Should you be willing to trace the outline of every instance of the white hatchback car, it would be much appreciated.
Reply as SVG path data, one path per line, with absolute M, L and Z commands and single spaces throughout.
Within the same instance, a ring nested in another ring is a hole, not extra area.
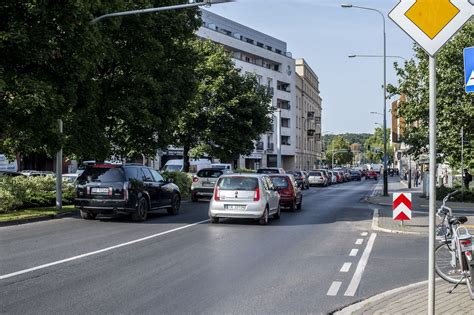
M 247 218 L 258 219 L 260 224 L 264 225 L 268 223 L 270 215 L 275 219 L 280 219 L 280 196 L 276 188 L 268 176 L 263 174 L 233 174 L 229 175 L 224 175 L 220 177 L 214 189 L 214 193 L 210 203 L 209 212 L 211 223 L 218 223 L 220 218 Z
M 225 169 L 209 168 L 199 170 L 196 175 L 193 176 L 193 181 L 191 187 L 191 198 L 192 202 L 197 202 L 199 198 L 205 197 L 209 198 L 213 196 L 214 187 L 219 177 L 225 174 L 231 173 L 230 171 Z
M 312 186 L 318 185 L 321 186 L 326 186 L 327 184 L 326 179 L 321 171 L 311 171 L 308 173 L 308 177 L 309 185 Z

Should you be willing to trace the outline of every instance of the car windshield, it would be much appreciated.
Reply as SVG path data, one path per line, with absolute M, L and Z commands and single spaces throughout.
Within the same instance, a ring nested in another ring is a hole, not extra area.
M 231 177 L 221 178 L 218 184 L 218 187 L 222 190 L 254 190 L 259 187 L 258 186 L 258 180 L 257 178 L 249 177 L 242 177 L 238 176 L 240 177 Z
M 223 173 L 222 171 L 215 169 L 217 170 L 202 170 L 198 172 L 196 176 L 206 178 L 216 178 L 220 177 Z
M 180 171 L 181 171 L 182 167 L 182 165 L 177 164 L 175 165 L 166 165 L 163 167 L 163 171 L 171 172 Z
M 274 185 L 275 186 L 279 188 L 288 188 L 289 186 L 288 179 L 287 177 L 279 176 L 274 176 L 270 178 L 272 179 L 271 180 Z
M 95 182 L 106 183 L 115 182 L 119 182 L 124 180 L 124 172 L 122 168 L 116 167 L 89 167 L 85 169 L 85 170 L 78 179 L 78 184 L 83 184 Z

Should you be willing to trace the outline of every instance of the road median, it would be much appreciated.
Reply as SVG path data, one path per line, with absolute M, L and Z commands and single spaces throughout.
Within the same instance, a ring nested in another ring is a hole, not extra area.
M 60 218 L 64 217 L 77 215 L 78 211 L 74 207 L 73 205 L 66 205 L 60 210 L 53 207 L 39 207 L 23 209 L 6 213 L 0 214 L 0 227 L 5 226 L 21 224 L 27 223 L 47 220 Z

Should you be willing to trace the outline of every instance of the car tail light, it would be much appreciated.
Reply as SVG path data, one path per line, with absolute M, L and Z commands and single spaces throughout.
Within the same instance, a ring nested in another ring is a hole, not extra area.
M 108 196 L 112 196 L 113 194 L 113 188 L 111 187 L 109 187 L 108 192 Z
M 128 189 L 130 188 L 130 184 L 129 182 L 125 182 L 123 186 L 123 189 L 124 199 L 127 200 L 129 199 L 129 193 Z
M 254 194 L 254 199 L 252 200 L 256 201 L 259 201 L 260 199 L 260 189 L 257 187 Z
M 193 182 L 195 183 L 199 181 L 199 178 L 197 177 L 193 177 Z
M 86 195 L 90 195 L 90 188 L 88 185 L 86 188 Z
M 322 180 L 325 178 L 321 177 L 319 178 Z
M 471 240 L 469 239 L 465 240 L 462 240 L 460 241 L 463 246 L 470 246 L 471 244 Z
M 218 186 L 217 185 L 214 191 L 214 200 L 219 201 L 220 201 L 220 187 Z

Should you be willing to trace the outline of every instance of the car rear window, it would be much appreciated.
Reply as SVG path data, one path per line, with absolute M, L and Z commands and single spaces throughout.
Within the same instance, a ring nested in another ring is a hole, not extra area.
M 289 186 L 288 179 L 287 177 L 279 176 L 273 176 L 272 175 L 271 180 L 273 184 L 273 185 L 279 188 L 288 188 Z
M 279 172 L 279 170 L 275 169 L 261 169 L 257 170 L 257 173 L 262 174 L 278 174 Z
M 94 182 L 108 183 L 113 182 L 119 182 L 124 181 L 124 172 L 122 168 L 118 167 L 102 167 L 98 168 L 92 167 L 87 167 L 81 175 L 78 180 L 79 183 L 82 184 Z
M 200 170 L 197 174 L 198 177 L 209 178 L 216 178 L 220 177 L 223 173 L 221 170 L 217 169 L 213 170 Z
M 322 176 L 321 173 L 322 172 L 311 172 L 310 171 L 309 176 Z
M 226 177 L 220 179 L 218 184 L 217 186 L 222 190 L 254 190 L 258 188 L 258 180 L 257 178 L 247 177 Z

